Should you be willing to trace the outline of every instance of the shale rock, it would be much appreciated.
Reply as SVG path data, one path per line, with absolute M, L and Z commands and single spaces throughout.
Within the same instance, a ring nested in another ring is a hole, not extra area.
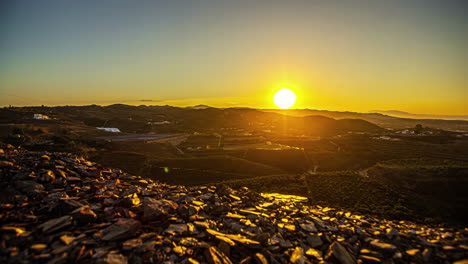
M 391 221 L 332 208 L 311 205 L 306 197 L 280 194 L 251 192 L 246 188 L 234 189 L 224 186 L 197 186 L 189 187 L 170 185 L 128 174 L 116 169 L 106 168 L 74 155 L 63 153 L 30 152 L 10 146 L 0 146 L 0 183 L 3 193 L 0 197 L 0 263 L 110 263 L 114 264 L 135 263 L 212 263 L 219 264 L 242 263 L 276 264 L 281 263 L 337 263 L 344 264 L 367 263 L 468 263 L 468 228 L 435 227 L 400 221 Z

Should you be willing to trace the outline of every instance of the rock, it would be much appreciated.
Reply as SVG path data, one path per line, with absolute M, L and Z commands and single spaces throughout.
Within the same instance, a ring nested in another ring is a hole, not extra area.
M 67 179 L 66 180 L 68 184 L 74 184 L 82 182 L 82 179 L 78 177 L 70 176 L 65 178 Z
M 130 175 L 117 169 L 104 168 L 74 155 L 63 153 L 37 153 L 11 147 L 7 148 L 0 145 L 5 153 L 0 157 L 6 166 L 0 168 L 0 177 L 5 187 L 0 199 L 0 263 L 200 263 L 232 263 L 257 264 L 304 263 L 434 263 L 462 263 L 468 252 L 468 231 L 462 228 L 450 227 L 439 228 L 408 222 L 388 220 L 315 205 L 303 197 L 268 193 L 261 194 L 253 192 L 246 188 L 233 189 L 220 186 L 178 186 Z
M 292 253 L 290 258 L 290 262 L 296 264 L 303 264 L 305 263 L 304 250 L 300 247 L 296 247 Z
M 32 248 L 30 249 L 36 252 L 41 252 L 48 247 L 47 246 L 46 244 L 35 244 L 33 245 L 29 248 Z
M 427 262 L 430 260 L 431 256 L 431 250 L 429 248 L 425 248 L 422 254 L 422 256 L 424 261 Z
M 213 194 L 211 193 L 205 193 L 207 194 L 203 194 L 199 196 L 200 199 L 205 201 L 209 200 L 213 198 Z
M 418 249 L 408 249 L 410 250 L 406 250 L 405 253 L 410 256 L 414 256 L 420 253 L 420 250 Z
M 179 243 L 184 246 L 189 247 L 196 247 L 200 245 L 200 243 L 196 238 L 192 237 L 185 237 L 181 239 Z
M 180 245 L 173 247 L 173 252 L 177 254 L 178 256 L 182 256 L 188 253 L 188 249 L 186 247 L 182 246 L 178 246 Z
M 314 234 L 312 235 L 308 235 L 307 237 L 307 241 L 310 246 L 314 248 L 317 247 L 321 246 L 323 243 L 321 239 L 318 235 Z
M 220 241 L 217 246 L 218 249 L 222 252 L 228 257 L 230 256 L 231 248 L 231 246 L 233 246 L 236 244 L 231 244 L 227 243 L 224 241 Z
M 0 168 L 4 168 L 13 167 L 14 165 L 14 163 L 7 161 L 1 160 L 0 163 Z
M 255 257 L 256 263 L 261 264 L 267 264 L 269 263 L 263 254 L 259 253 L 256 253 L 254 257 Z
M 325 258 L 328 261 L 332 260 L 342 264 L 356 264 L 356 262 L 346 249 L 338 242 L 333 242 L 329 248 L 329 250 Z
M 360 260 L 361 263 L 366 264 L 373 264 L 382 263 L 382 260 L 376 257 L 364 255 L 361 255 L 359 260 Z
M 133 237 L 137 234 L 136 233 L 140 227 L 140 222 L 136 220 L 127 218 L 122 218 L 117 220 L 117 222 L 103 230 L 103 235 L 102 240 L 107 241 L 114 241 L 126 239 Z
M 270 238 L 270 234 L 265 232 L 266 233 L 261 233 L 257 235 L 254 236 L 253 239 L 254 240 L 259 242 L 263 244 L 267 242 L 268 242 L 269 238 Z
M 128 258 L 121 254 L 112 253 L 107 255 L 103 258 L 101 263 L 106 264 L 127 264 L 128 262 Z
M 67 174 L 63 171 L 59 169 L 55 171 L 57 172 L 55 173 L 59 176 L 58 177 L 65 179 L 67 178 Z
M 312 256 L 316 259 L 320 261 L 322 261 L 323 260 L 321 252 L 313 248 L 309 248 L 306 252 L 305 254 L 311 256 Z
M 41 174 L 38 178 L 39 181 L 44 182 L 51 182 L 55 180 L 56 178 L 54 173 L 52 172 L 54 171 L 49 170 Z
M 72 224 L 72 217 L 71 217 L 67 215 L 59 218 L 52 219 L 38 226 L 38 227 L 42 229 L 42 232 L 47 233 L 51 233 L 59 230 L 69 226 Z
M 247 238 L 247 237 L 237 234 L 227 234 L 216 231 L 215 230 L 207 229 L 206 231 L 217 238 L 222 240 L 230 244 L 232 244 L 231 240 L 234 241 L 238 242 L 242 244 L 251 245 L 256 245 L 261 244 L 257 241 L 253 240 Z
M 23 236 L 28 235 L 27 231 L 23 228 L 11 226 L 2 226 L 0 229 L 1 230 L 5 233 L 11 233 L 15 235 L 13 236 Z
M 376 239 L 376 240 L 371 241 L 370 246 L 377 250 L 382 251 L 380 252 L 394 253 L 396 250 L 397 249 L 396 246 L 393 245 L 388 243 L 381 242 L 381 241 Z
M 197 228 L 204 229 L 209 229 L 210 227 L 210 223 L 206 222 L 198 221 L 194 221 L 193 223 Z
M 24 193 L 30 195 L 38 195 L 43 193 L 45 189 L 45 187 L 41 184 L 34 181 L 26 180 L 28 181 L 19 181 L 15 182 L 15 188 Z
M 399 236 L 399 233 L 397 229 L 393 228 L 388 228 L 386 231 L 386 233 L 389 238 L 393 238 Z
M 206 252 L 205 255 L 209 263 L 214 264 L 232 264 L 232 261 L 223 253 L 214 247 L 209 247 Z
M 50 194 L 45 198 L 47 202 L 57 203 L 60 200 L 69 198 L 69 197 L 66 192 L 55 192 Z
M 199 264 L 201 263 L 196 260 L 192 258 L 188 258 L 187 261 L 187 263 L 192 264 Z
M 370 250 L 366 248 L 364 248 L 360 250 L 360 252 L 362 255 L 366 255 L 378 258 L 382 258 L 384 257 L 383 254 L 379 253 L 380 252 Z
M 292 245 L 291 241 L 287 240 L 280 240 L 280 246 L 284 248 L 289 248 L 293 247 L 293 243 Z
M 181 234 L 188 231 L 188 229 L 187 224 L 171 224 L 165 231 L 165 232 L 173 235 L 177 234 Z
M 234 190 L 228 186 L 223 184 L 217 186 L 216 193 L 220 196 L 225 196 L 232 195 L 234 192 Z
M 83 206 L 73 211 L 71 214 L 77 223 L 82 224 L 87 224 L 96 221 L 97 217 L 96 213 L 92 210 L 91 210 L 90 206 Z
M 178 206 L 175 202 L 168 200 L 157 200 L 149 197 L 145 197 L 144 200 L 143 204 L 144 208 L 143 220 L 146 221 L 158 220 L 161 221 L 165 220 L 168 216 L 170 214 L 174 213 Z
M 21 171 L 17 173 L 12 177 L 12 179 L 17 181 L 30 180 L 36 180 L 36 177 L 35 172 L 23 171 Z
M 74 239 L 75 241 L 75 237 L 66 235 L 62 235 L 60 238 L 60 239 L 65 245 L 69 245 Z
M 305 222 L 307 223 L 300 224 L 300 227 L 304 230 L 308 232 L 318 232 L 317 228 L 315 227 L 314 223 L 310 222 Z
M 212 215 L 215 216 L 219 217 L 217 216 L 225 215 L 229 210 L 230 209 L 229 206 L 222 204 L 213 204 L 206 207 L 208 208 L 204 209 Z
M 177 211 L 180 216 L 183 217 L 187 218 L 191 216 L 196 214 L 198 211 L 196 207 L 189 205 L 182 205 L 181 207 L 180 205 Z
M 140 238 L 136 238 L 125 241 L 122 245 L 122 249 L 128 251 L 133 249 L 137 247 L 142 245 L 143 243 L 142 239 Z

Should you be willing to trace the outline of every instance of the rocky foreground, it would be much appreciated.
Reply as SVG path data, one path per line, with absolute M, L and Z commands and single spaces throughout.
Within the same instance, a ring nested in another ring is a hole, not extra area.
M 124 173 L 119 170 L 106 168 L 70 154 L 28 152 L 9 146 L 0 146 L 0 188 L 1 214 L 0 263 L 225 263 L 390 263 L 468 263 L 468 229 L 434 228 L 407 222 L 392 221 L 354 214 L 346 211 L 310 205 L 307 198 L 289 195 L 253 193 L 246 188 L 235 190 L 222 186 L 189 187 L 169 185 Z

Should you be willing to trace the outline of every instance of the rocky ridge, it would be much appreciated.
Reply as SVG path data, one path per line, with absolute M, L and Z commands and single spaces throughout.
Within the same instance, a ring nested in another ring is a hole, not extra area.
M 393 221 L 355 214 L 351 212 L 312 205 L 307 198 L 290 195 L 254 193 L 245 188 L 235 190 L 225 186 L 209 186 L 189 187 L 170 185 L 128 174 L 116 169 L 105 168 L 75 155 L 63 153 L 29 152 L 7 145 L 0 145 L 0 207 L 0 263 L 214 263 L 218 264 L 239 263 L 339 263 L 345 264 L 360 263 L 468 263 L 468 228 L 461 229 L 432 227 L 401 221 Z

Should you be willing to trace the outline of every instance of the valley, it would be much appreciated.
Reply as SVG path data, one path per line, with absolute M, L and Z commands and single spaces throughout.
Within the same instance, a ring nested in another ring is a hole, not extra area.
M 468 220 L 459 212 L 466 211 L 467 197 L 464 191 L 468 186 L 468 135 L 464 132 L 455 132 L 434 127 L 410 127 L 398 128 L 402 122 L 395 122 L 394 128 L 383 128 L 366 121 L 353 119 L 337 119 L 319 116 L 294 117 L 251 109 L 192 109 L 172 107 L 157 107 L 113 105 L 107 106 L 17 108 L 1 110 L 1 135 L 4 142 L 33 150 L 70 152 L 83 155 L 96 162 L 123 170 L 130 173 L 172 184 L 201 185 L 225 184 L 235 187 L 246 186 L 256 191 L 269 191 L 306 196 L 325 206 L 337 206 L 360 212 L 398 219 L 430 223 L 464 224 Z M 35 120 L 31 118 L 35 112 L 51 118 L 46 120 Z M 109 132 L 95 127 L 116 127 L 120 132 Z

